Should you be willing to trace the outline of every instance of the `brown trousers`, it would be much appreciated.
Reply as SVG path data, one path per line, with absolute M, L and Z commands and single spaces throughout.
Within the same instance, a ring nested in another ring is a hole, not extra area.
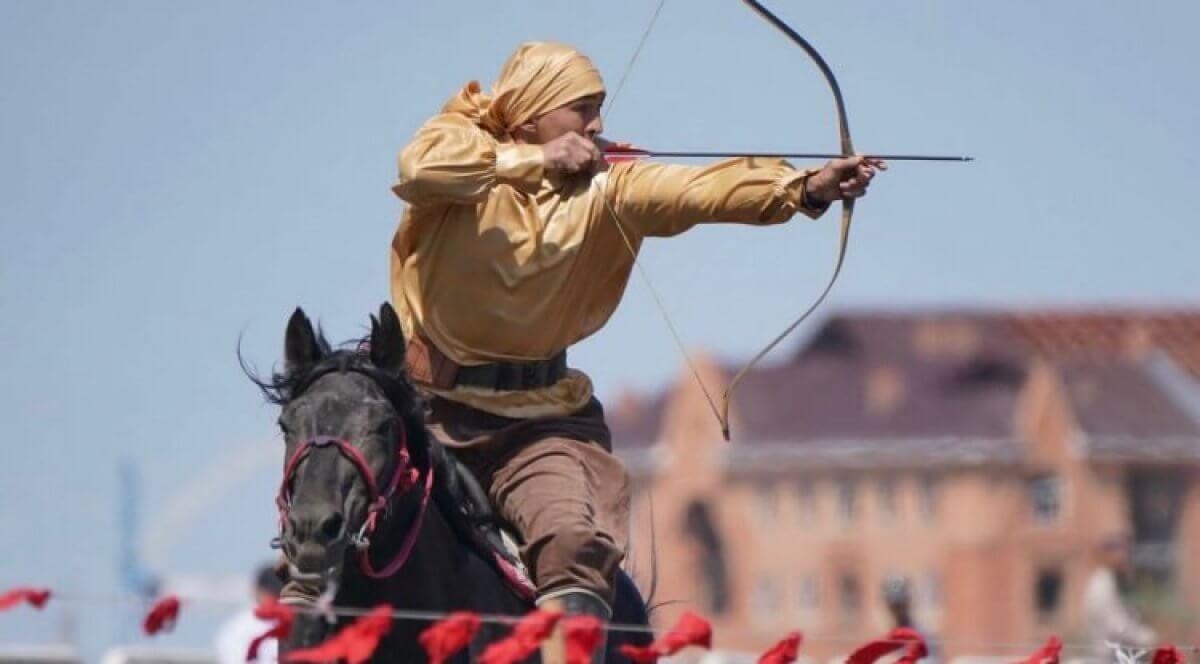
M 627 544 L 630 501 L 628 476 L 621 462 L 611 453 L 610 435 L 600 403 L 594 400 L 580 411 L 568 416 L 511 420 L 444 399 L 432 398 L 428 418 L 429 430 L 475 473 L 501 517 L 515 528 L 522 541 L 522 558 L 529 567 L 540 597 L 572 587 L 590 591 L 612 604 L 614 581 Z

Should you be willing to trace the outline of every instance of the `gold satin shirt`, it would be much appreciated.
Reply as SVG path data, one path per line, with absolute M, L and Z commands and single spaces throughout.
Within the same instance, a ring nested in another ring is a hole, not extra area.
M 391 294 L 407 335 L 421 334 L 459 365 L 546 359 L 599 330 L 617 308 L 635 262 L 616 224 L 621 223 L 636 251 L 645 237 L 671 237 L 699 224 L 717 221 L 764 225 L 786 222 L 798 211 L 816 219 L 823 212 L 802 207 L 804 180 L 817 170 L 796 170 L 782 160 L 741 158 L 697 168 L 640 161 L 622 163 L 592 177 L 556 178 L 544 174 L 541 146 L 500 141 L 461 113 L 445 112 L 426 123 L 399 156 L 399 180 L 392 190 L 408 204 L 391 246 Z M 432 393 L 508 418 L 564 415 L 582 408 L 592 396 L 591 380 L 573 368 L 563 380 L 544 389 L 505 392 L 466 386 Z

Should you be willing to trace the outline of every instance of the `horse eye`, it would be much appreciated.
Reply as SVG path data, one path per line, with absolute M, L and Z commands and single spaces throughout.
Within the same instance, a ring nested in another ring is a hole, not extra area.
M 290 432 L 286 424 L 281 420 L 277 420 L 277 424 L 284 436 L 289 436 Z
M 390 435 L 392 431 L 395 423 L 391 420 L 387 420 L 380 424 L 376 429 L 375 433 L 381 436 L 386 437 Z

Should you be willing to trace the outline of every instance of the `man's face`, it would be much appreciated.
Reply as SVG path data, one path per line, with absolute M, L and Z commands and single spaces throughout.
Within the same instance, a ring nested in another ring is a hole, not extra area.
M 604 93 L 580 98 L 544 114 L 522 127 L 517 139 L 522 142 L 543 144 L 572 132 L 593 140 L 603 131 L 603 125 L 600 112 L 604 99 Z

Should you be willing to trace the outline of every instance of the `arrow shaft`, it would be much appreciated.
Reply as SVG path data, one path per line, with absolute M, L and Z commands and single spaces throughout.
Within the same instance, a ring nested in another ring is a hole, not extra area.
M 830 159 L 841 158 L 846 155 L 831 153 L 788 153 L 766 152 L 704 152 L 647 150 L 625 151 L 616 150 L 607 153 L 610 157 L 620 158 L 626 156 L 630 158 L 651 157 L 682 158 L 728 158 L 751 157 L 805 159 Z M 888 154 L 871 154 L 863 156 L 888 161 L 926 161 L 949 162 L 967 162 L 974 161 L 973 156 Z

